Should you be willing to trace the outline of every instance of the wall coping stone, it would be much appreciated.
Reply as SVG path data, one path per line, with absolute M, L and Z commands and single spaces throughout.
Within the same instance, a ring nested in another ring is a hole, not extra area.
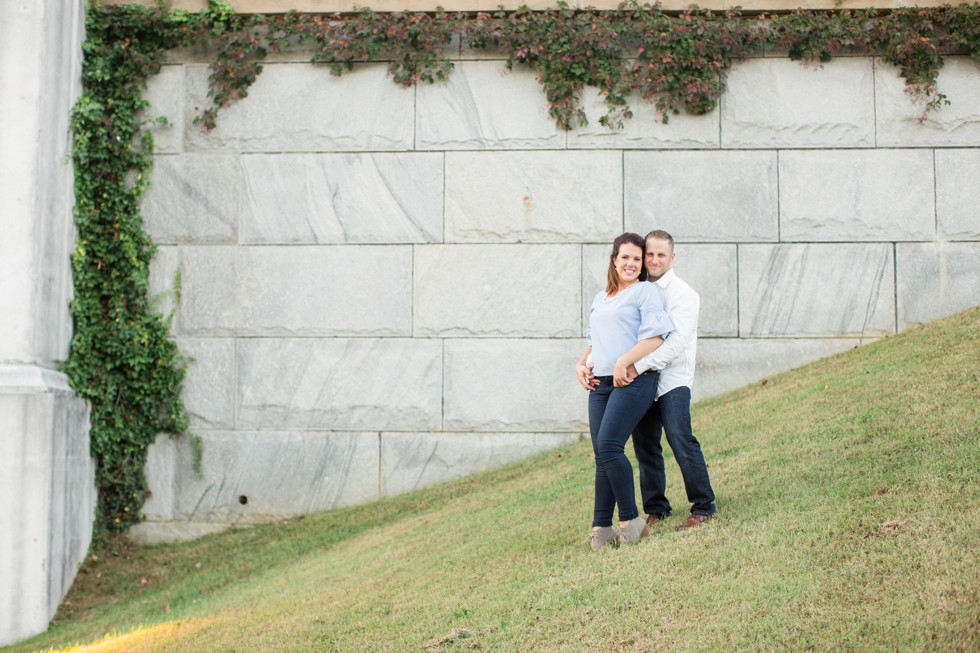
M 47 390 L 71 392 L 67 376 L 61 372 L 33 365 L 17 364 L 10 365 L 0 365 L 0 386 L 6 393 L 15 393 L 19 389 L 35 392 L 40 389 Z

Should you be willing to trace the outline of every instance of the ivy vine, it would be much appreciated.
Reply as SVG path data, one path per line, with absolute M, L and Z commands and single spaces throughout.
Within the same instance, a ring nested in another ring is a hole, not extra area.
M 187 429 L 187 416 L 178 392 L 185 373 L 184 361 L 168 334 L 169 320 L 155 313 L 147 297 L 149 262 L 155 250 L 141 223 L 140 198 L 148 184 L 148 174 L 152 161 L 152 134 L 143 128 L 143 113 L 148 106 L 140 95 L 147 78 L 159 71 L 162 54 L 180 40 L 180 18 L 164 12 L 122 8 L 104 11 L 92 6 L 86 16 L 87 37 L 83 47 L 83 93 L 72 112 L 75 205 L 74 215 L 78 236 L 72 258 L 74 297 L 70 308 L 75 322 L 69 357 L 63 366 L 76 393 L 91 403 L 91 450 L 96 463 L 96 483 L 98 491 L 97 533 L 123 529 L 137 521 L 145 496 L 144 466 L 147 448 L 160 432 L 179 433 Z
M 705 113 L 715 109 L 732 65 L 768 47 L 805 62 L 824 62 L 846 50 L 874 54 L 897 66 L 911 92 L 931 111 L 949 102 L 936 85 L 945 55 L 962 52 L 980 60 L 980 5 L 852 11 L 800 11 L 776 15 L 743 16 L 737 11 L 715 13 L 694 8 L 671 13 L 630 0 L 614 11 L 574 10 L 563 3 L 553 10 L 533 11 L 526 8 L 492 13 L 398 12 L 385 13 L 237 15 L 226 0 L 209 0 L 208 10 L 197 14 L 131 5 L 103 7 L 94 0 L 87 10 L 83 68 L 83 93 L 73 110 L 77 246 L 72 256 L 74 276 L 74 331 L 70 355 L 63 367 L 77 393 L 92 404 L 91 444 L 97 467 L 98 532 L 124 529 L 137 521 L 147 493 L 144 470 L 147 449 L 159 433 L 186 433 L 189 420 L 179 395 L 187 364 L 169 335 L 171 317 L 158 314 L 147 295 L 149 263 L 155 248 L 143 229 L 140 204 L 152 163 L 152 140 L 142 94 L 147 79 L 158 72 L 166 51 L 194 43 L 213 55 L 209 87 L 210 105 L 197 118 L 205 130 L 215 127 L 219 110 L 247 96 L 269 54 L 295 48 L 313 49 L 311 60 L 340 76 L 362 61 L 386 61 L 393 80 L 402 86 L 445 80 L 454 66 L 446 52 L 456 39 L 472 48 L 494 48 L 506 58 L 507 66 L 527 65 L 537 72 L 556 123 L 566 130 L 587 123 L 581 101 L 585 86 L 599 88 L 608 109 L 600 122 L 616 128 L 632 115 L 628 102 L 634 96 L 653 103 L 664 121 L 677 112 Z

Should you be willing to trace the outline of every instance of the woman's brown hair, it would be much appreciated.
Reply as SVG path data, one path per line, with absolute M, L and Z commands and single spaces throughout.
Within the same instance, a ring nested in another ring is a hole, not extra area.
M 641 249 L 641 270 L 637 281 L 646 281 L 647 277 L 647 273 L 645 267 L 645 240 L 637 234 L 632 232 L 626 232 L 616 238 L 613 243 L 613 247 L 607 272 L 607 277 L 606 294 L 612 294 L 618 291 L 620 282 L 615 269 L 615 261 L 620 249 L 623 244 L 631 244 L 635 245 Z

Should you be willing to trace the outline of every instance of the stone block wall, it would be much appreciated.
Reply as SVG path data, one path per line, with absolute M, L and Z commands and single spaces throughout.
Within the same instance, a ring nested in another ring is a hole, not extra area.
M 582 350 L 587 308 L 604 279 L 610 241 L 621 232 L 665 228 L 677 238 L 676 268 L 703 296 L 696 398 L 703 398 L 980 303 L 980 64 L 967 58 L 949 58 L 938 82 L 953 104 L 919 122 L 923 107 L 912 104 L 895 69 L 872 57 L 840 58 L 816 70 L 775 56 L 746 61 L 734 68 L 719 109 L 705 116 L 674 115 L 666 125 L 640 100 L 624 130 L 611 132 L 597 123 L 604 109 L 596 91 L 585 94 L 590 126 L 565 133 L 549 119 L 542 88 L 528 69 L 507 70 L 493 53 L 463 51 L 446 84 L 402 90 L 386 77 L 384 64 L 363 64 L 342 78 L 302 61 L 269 62 L 247 98 L 221 113 L 217 129 L 207 133 L 191 121 L 206 103 L 207 63 L 178 53 L 148 87 L 154 111 L 170 121 L 156 132 L 157 162 L 144 207 L 147 226 L 160 247 L 152 275 L 161 311 L 175 310 L 174 334 L 191 361 L 185 394 L 194 429 L 204 440 L 203 474 L 195 475 L 186 441 L 162 439 L 151 451 L 147 521 L 135 531 L 147 540 L 179 539 L 225 527 L 362 502 L 447 480 L 574 440 L 587 432 L 585 394 L 574 381 L 573 364 Z

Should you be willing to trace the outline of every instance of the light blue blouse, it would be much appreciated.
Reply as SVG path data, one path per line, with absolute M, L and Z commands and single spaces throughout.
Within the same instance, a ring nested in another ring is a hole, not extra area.
M 586 342 L 592 346 L 593 372 L 596 376 L 608 376 L 613 374 L 616 360 L 635 345 L 640 340 L 658 336 L 665 337 L 674 328 L 667 314 L 662 289 L 655 283 L 637 282 L 611 299 L 602 291 L 597 294 L 590 309 L 589 324 L 586 331 Z

